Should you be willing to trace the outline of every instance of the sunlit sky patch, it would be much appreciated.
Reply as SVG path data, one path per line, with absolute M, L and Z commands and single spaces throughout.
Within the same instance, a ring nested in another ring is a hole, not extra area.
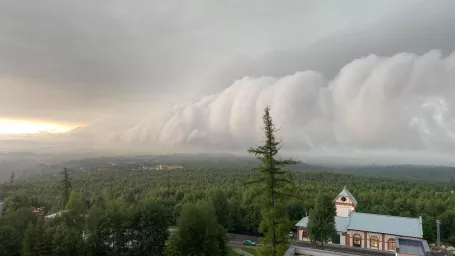
M 78 124 L 68 124 L 58 123 L 50 121 L 44 121 L 26 120 L 12 119 L 0 118 L 0 134 L 27 134 L 50 133 L 63 133 L 68 132 L 77 127 L 82 125 Z

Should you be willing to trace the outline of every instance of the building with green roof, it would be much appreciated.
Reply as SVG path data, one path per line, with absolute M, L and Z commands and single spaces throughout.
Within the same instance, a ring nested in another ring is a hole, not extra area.
M 332 240 L 332 243 L 348 246 L 386 251 L 396 251 L 396 244 L 397 238 L 407 238 L 424 241 L 423 238 L 422 217 L 413 218 L 356 212 L 356 207 L 358 203 L 355 198 L 345 186 L 333 202 L 336 208 L 335 223 L 337 234 Z M 304 217 L 295 225 L 297 229 L 297 240 L 304 241 L 308 241 L 307 233 L 308 221 L 308 217 Z

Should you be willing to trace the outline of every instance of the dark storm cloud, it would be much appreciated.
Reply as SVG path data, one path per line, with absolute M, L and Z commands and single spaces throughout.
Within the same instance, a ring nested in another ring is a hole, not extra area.
M 151 147 L 180 149 L 190 145 L 205 148 L 235 150 L 243 149 L 261 139 L 262 115 L 265 106 L 270 106 L 272 115 L 276 123 L 283 127 L 278 134 L 285 141 L 287 150 L 303 150 L 343 148 L 366 150 L 393 150 L 439 152 L 455 152 L 455 116 L 454 107 L 455 89 L 452 85 L 455 81 L 455 54 L 443 58 L 439 51 L 432 51 L 420 56 L 407 53 L 403 53 L 388 57 L 374 55 L 354 60 L 341 69 L 335 79 L 327 81 L 321 74 L 313 71 L 305 71 L 282 77 L 262 77 L 256 78 L 246 77 L 237 81 L 220 93 L 202 99 L 196 102 L 173 110 L 164 116 L 144 122 L 121 133 L 115 133 L 105 137 L 106 141 L 118 144 L 147 145 Z
M 455 18 L 455 1 L 382 1 L 377 3 L 362 1 L 284 1 L 277 2 L 247 1 L 74 1 L 70 4 L 56 1 L 35 1 L 27 5 L 14 1 L 0 1 L 0 116 L 34 117 L 72 121 L 95 122 L 70 134 L 73 140 L 95 142 L 108 147 L 138 147 L 175 150 L 210 149 L 239 150 L 257 140 L 262 109 L 267 104 L 271 106 L 277 122 L 285 126 L 283 137 L 291 150 L 321 150 L 346 148 L 363 152 L 371 150 L 416 150 L 426 152 L 451 152 L 455 150 L 453 75 L 455 42 L 454 30 Z M 165 114 L 150 119 L 148 114 L 165 110 Z M 139 117 L 145 121 L 127 125 Z M 120 115 L 123 119 L 109 119 L 114 115 Z M 179 107 L 167 108 L 177 102 Z
M 250 70 L 238 71 L 226 71 L 221 68 L 235 56 L 245 56 L 258 60 L 260 56 L 278 49 L 285 49 L 308 44 L 335 31 L 345 28 L 357 20 L 369 22 L 396 7 L 400 7 L 406 4 L 390 2 L 392 8 L 382 4 L 375 4 L 372 10 L 362 1 L 351 1 L 349 9 L 339 2 L 305 1 L 284 1 L 276 2 L 250 1 L 107 1 L 71 1 L 49 0 L 24 2 L 13 0 L 1 0 L 0 5 L 0 116 L 27 118 L 34 117 L 73 121 L 87 121 L 98 120 L 110 115 L 121 113 L 127 116 L 133 112 L 147 112 L 147 103 L 161 101 L 159 105 L 197 98 L 201 94 L 219 90 Z M 264 72 L 276 69 L 290 70 L 274 63 L 263 63 L 259 66 L 270 66 Z M 235 67 L 242 64 L 234 62 Z
M 256 61 L 246 58 L 236 58 L 223 74 L 226 82 L 236 77 L 245 77 L 230 84 L 228 88 L 196 102 L 172 110 L 166 115 L 142 123 L 121 133 L 115 133 L 108 140 L 136 145 L 141 143 L 167 148 L 179 149 L 190 147 L 233 150 L 244 148 L 258 139 L 262 109 L 266 104 L 271 106 L 278 123 L 284 125 L 282 137 L 293 150 L 320 150 L 336 148 L 348 148 L 362 151 L 375 150 L 395 150 L 433 152 L 453 152 L 455 147 L 453 107 L 455 103 L 453 85 L 455 39 L 453 35 L 455 2 L 446 1 L 419 3 L 359 32 L 346 33 L 330 37 L 311 47 L 302 50 L 284 51 L 272 53 Z
M 410 52 L 418 54 L 423 54 L 436 48 L 446 55 L 450 54 L 455 48 L 455 2 L 448 0 L 441 1 L 417 1 L 413 4 L 394 12 L 363 28 L 343 31 L 330 36 L 310 46 L 298 47 L 276 51 L 272 51 L 257 59 L 237 57 L 225 66 L 221 76 L 213 79 L 213 81 L 218 80 L 218 84 L 229 85 L 237 78 L 247 76 L 282 76 L 303 70 L 314 70 L 322 73 L 328 77 L 334 77 L 342 67 L 354 59 L 373 54 L 388 56 L 403 52 Z M 300 32 L 305 36 L 305 31 Z

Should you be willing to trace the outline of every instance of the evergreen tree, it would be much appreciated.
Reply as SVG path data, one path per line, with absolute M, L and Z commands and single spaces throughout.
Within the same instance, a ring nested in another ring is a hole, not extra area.
M 56 228 L 52 226 L 53 227 L 47 227 L 45 230 L 41 239 L 37 244 L 37 249 L 38 255 L 43 256 L 45 256 L 52 255 L 53 251 L 53 236 L 55 233 Z
M 35 253 L 35 255 L 44 255 L 40 252 L 42 252 L 42 245 L 44 241 L 43 236 L 45 231 L 44 228 L 44 221 L 42 217 L 39 217 L 34 229 L 35 235 L 35 244 L 33 248 L 33 250 Z
M 263 116 L 265 141 L 264 145 L 259 146 L 256 148 L 249 148 L 248 152 L 255 155 L 262 163 L 256 170 L 260 172 L 261 177 L 249 183 L 252 184 L 259 184 L 257 194 L 262 195 L 262 199 L 263 205 L 261 213 L 261 217 L 260 230 L 265 233 L 264 240 L 266 242 L 262 249 L 264 254 L 275 256 L 281 253 L 284 247 L 286 251 L 289 244 L 288 235 L 289 229 L 286 228 L 289 224 L 284 207 L 285 201 L 290 197 L 289 186 L 292 182 L 286 171 L 281 168 L 286 165 L 299 163 L 291 159 L 287 160 L 278 160 L 277 156 L 282 145 L 281 141 L 276 141 L 275 134 L 278 130 L 274 126 L 270 113 L 270 108 L 266 106 L 265 111 Z M 267 243 L 270 242 L 270 247 Z
M 67 224 L 71 227 L 75 228 L 78 230 L 82 231 L 83 229 L 84 223 L 85 225 L 84 216 L 85 208 L 81 198 L 74 192 L 71 192 L 70 195 L 69 199 L 66 205 L 66 209 L 68 212 L 64 214 L 65 219 L 67 220 Z
M 69 173 L 68 172 L 67 168 L 64 168 L 64 170 L 62 172 L 63 177 L 62 181 L 63 195 L 63 205 L 66 205 L 69 199 L 72 187 Z
M 80 255 L 84 255 L 85 251 L 84 241 L 79 231 L 68 226 L 63 222 L 55 228 L 56 230 L 53 236 L 53 255 L 64 256 Z
M 179 241 L 177 236 L 172 236 L 167 240 L 166 245 L 164 251 L 164 255 L 167 256 L 183 256 L 180 251 L 182 250 L 179 247 Z
M 212 204 L 215 208 L 216 215 L 218 223 L 218 224 L 222 225 L 225 229 L 229 229 L 229 206 L 226 194 L 222 191 L 222 190 L 218 189 L 211 193 L 209 197 Z
M 31 204 L 31 200 L 30 198 L 25 191 L 26 190 L 20 190 L 16 192 L 15 192 L 6 199 L 5 203 L 6 207 L 5 210 L 5 214 L 12 213 L 16 212 L 20 210 L 23 210 L 23 208 L 28 208 L 32 206 Z M 30 210 L 29 208 L 29 212 L 31 212 Z
M 169 235 L 168 227 L 170 226 L 170 218 L 171 212 L 161 205 L 155 202 L 144 203 L 138 207 L 138 208 L 131 216 L 132 221 L 129 230 L 133 230 L 130 241 L 132 240 L 136 241 L 136 245 L 133 251 L 135 255 L 161 255 L 164 249 L 166 240 L 168 239 Z
M 12 226 L 8 225 L 0 225 L 0 249 L 1 255 L 10 256 L 16 256 L 21 254 L 21 240 L 23 235 L 22 231 Z M 3 218 L 5 217 L 1 217 L 0 219 Z M 23 239 L 22 243 L 24 243 Z
M 289 219 L 294 221 L 298 221 L 305 216 L 305 212 L 306 210 L 304 206 L 303 202 L 295 199 L 291 201 L 290 201 L 288 205 L 287 206 L 287 214 Z
M 12 184 L 15 178 L 15 175 L 13 171 L 10 178 L 10 183 Z
M 203 256 L 209 256 L 225 255 L 226 235 L 223 227 L 217 223 L 215 211 L 214 207 L 206 201 L 201 201 L 196 204 L 187 203 L 182 208 L 181 214 L 178 220 L 178 231 L 173 238 L 172 236 L 168 241 L 165 251 L 167 255 Z
M 315 200 L 315 206 L 310 212 L 308 224 L 308 235 L 311 241 L 315 242 L 316 241 L 321 243 L 321 248 L 324 249 L 324 244 L 332 240 L 332 238 L 336 233 L 335 223 L 336 209 L 332 202 L 330 198 L 324 195 L 319 191 Z
M 35 229 L 34 225 L 30 222 L 28 225 L 28 227 L 24 235 L 22 246 L 22 255 L 25 256 L 29 256 L 36 255 L 35 252 L 35 246 L 36 242 Z

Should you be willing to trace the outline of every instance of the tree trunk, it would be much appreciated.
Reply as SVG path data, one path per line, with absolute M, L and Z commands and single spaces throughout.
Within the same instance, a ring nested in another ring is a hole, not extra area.
M 321 234 L 321 250 L 324 250 L 324 244 L 323 237 Z
M 275 216 L 275 184 L 275 175 L 274 170 L 275 164 L 274 166 L 273 161 L 271 161 L 269 166 L 271 170 L 270 176 L 271 178 L 271 207 L 274 212 L 272 218 L 272 224 L 271 222 L 272 228 L 272 256 L 275 256 L 276 254 L 275 248 L 276 238 Z M 269 157 L 273 160 L 273 156 L 272 149 L 269 149 Z M 268 140 L 272 141 L 272 137 L 270 135 Z
M 276 237 L 275 220 L 275 212 L 272 217 L 272 256 L 275 256 L 276 252 L 275 251 L 275 242 Z M 274 183 L 274 177 L 273 173 L 271 174 L 272 182 L 271 199 L 272 209 L 275 210 L 274 208 L 275 208 L 274 188 L 275 184 Z

